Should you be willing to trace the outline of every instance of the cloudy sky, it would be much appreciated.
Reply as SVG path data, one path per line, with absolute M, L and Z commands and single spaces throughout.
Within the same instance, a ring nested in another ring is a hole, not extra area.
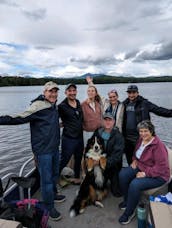
M 69 0 L 0 0 L 0 75 L 28 75 L 36 77 L 50 76 L 57 77 L 68 77 L 79 76 L 86 73 L 101 73 L 109 75 L 155 76 L 160 75 L 172 75 L 172 0 Z

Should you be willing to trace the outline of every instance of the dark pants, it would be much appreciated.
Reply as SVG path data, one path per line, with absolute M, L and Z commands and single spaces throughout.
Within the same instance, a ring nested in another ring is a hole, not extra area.
M 115 196 L 121 193 L 119 183 L 119 173 L 122 167 L 122 159 L 120 163 L 119 161 L 115 166 L 115 167 L 108 169 L 105 170 L 105 177 L 107 181 L 109 178 L 110 182 L 110 185 L 112 194 Z
M 56 185 L 58 180 L 59 174 L 59 152 L 55 152 L 57 153 L 52 153 L 40 155 L 36 156 L 38 168 L 40 176 L 40 180 L 41 192 L 43 200 L 48 210 L 51 210 L 54 206 L 54 198 L 56 194 Z
M 63 168 L 67 165 L 73 154 L 74 156 L 74 170 L 75 178 L 79 178 L 80 177 L 80 173 L 81 163 L 84 147 L 83 140 L 82 136 L 81 138 L 75 138 L 77 139 L 70 138 L 63 136 L 62 137 L 62 150 L 61 155 L 60 168 L 60 172 L 61 172 Z
M 132 158 L 135 148 L 137 140 L 133 141 L 135 140 L 132 141 L 127 139 L 125 139 L 125 144 L 124 153 L 125 153 L 128 165 L 130 165 L 132 162 Z
M 128 216 L 130 216 L 134 211 L 139 201 L 140 197 L 142 191 L 157 187 L 158 187 L 164 184 L 165 182 L 166 181 L 161 178 L 154 178 L 148 177 L 140 178 L 136 178 L 136 175 L 139 170 L 140 169 L 134 169 L 130 167 L 128 167 L 122 169 L 119 174 L 119 178 L 121 190 L 124 198 L 124 202 L 126 203 L 126 207 L 125 214 Z

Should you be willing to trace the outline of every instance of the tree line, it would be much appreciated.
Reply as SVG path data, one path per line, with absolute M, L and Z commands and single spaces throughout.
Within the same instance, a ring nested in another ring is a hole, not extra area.
M 45 78 L 38 78 L 26 77 L 10 76 L 6 76 L 4 77 L 0 76 L 0 87 L 5 86 L 27 86 L 40 85 L 44 85 L 46 82 L 51 80 L 55 82 L 60 85 L 64 85 L 69 83 L 82 84 L 86 84 L 86 82 L 85 78 L 81 77 L 76 78 L 53 78 L 49 77 Z M 100 84 L 129 83 L 136 83 L 155 82 L 172 82 L 172 76 L 152 77 L 125 77 L 113 76 L 102 75 L 94 77 L 94 83 L 96 84 Z

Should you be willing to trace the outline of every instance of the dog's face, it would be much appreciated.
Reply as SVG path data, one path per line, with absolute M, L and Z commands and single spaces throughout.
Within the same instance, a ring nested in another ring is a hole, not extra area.
M 87 146 L 85 152 L 85 159 L 86 167 L 89 172 L 93 170 L 96 162 L 96 165 L 99 165 L 104 171 L 106 164 L 106 154 L 104 148 L 104 140 L 100 137 L 94 134 L 88 141 Z
M 86 148 L 86 154 L 90 149 L 96 153 L 100 154 L 99 155 L 104 152 L 104 140 L 101 138 L 95 135 L 94 135 L 89 139 L 88 140 Z

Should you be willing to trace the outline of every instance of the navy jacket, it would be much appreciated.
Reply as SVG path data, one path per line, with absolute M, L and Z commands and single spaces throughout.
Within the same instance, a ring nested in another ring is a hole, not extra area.
M 60 138 L 60 134 L 59 119 L 58 112 L 56 104 L 51 104 L 49 101 L 45 100 L 44 96 L 40 95 L 39 97 L 32 101 L 32 102 L 29 108 L 23 113 L 19 114 L 15 116 L 8 116 L 8 115 L 0 117 L 0 125 L 15 125 L 22 124 L 30 122 L 31 140 L 32 149 L 34 154 L 38 155 L 57 152 L 59 148 Z

